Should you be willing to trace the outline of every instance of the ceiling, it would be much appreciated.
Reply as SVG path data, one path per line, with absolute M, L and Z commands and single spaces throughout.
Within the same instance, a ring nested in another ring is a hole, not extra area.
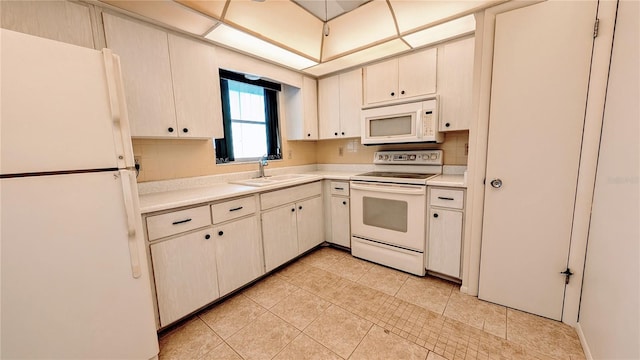
M 152 20 L 206 39 L 215 43 L 315 76 L 321 76 L 460 36 L 471 33 L 476 29 L 473 13 L 509 0 L 326 0 L 245 0 L 100 0 L 103 2 Z M 327 19 L 325 23 L 325 4 Z

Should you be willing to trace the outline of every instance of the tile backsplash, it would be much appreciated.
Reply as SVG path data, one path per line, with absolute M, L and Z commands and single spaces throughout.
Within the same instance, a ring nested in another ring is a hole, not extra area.
M 248 163 L 215 165 L 215 150 L 211 140 L 199 140 L 133 139 L 134 156 L 140 161 L 141 169 L 138 182 L 174 179 L 257 170 L 257 162 Z M 467 165 L 468 131 L 446 132 L 445 141 L 441 144 L 412 144 L 365 146 L 360 143 L 360 138 L 314 141 L 283 141 L 283 160 L 270 161 L 269 167 L 274 168 L 313 164 L 368 164 L 372 162 L 374 152 L 379 150 L 428 149 L 442 149 L 444 153 L 444 165 Z

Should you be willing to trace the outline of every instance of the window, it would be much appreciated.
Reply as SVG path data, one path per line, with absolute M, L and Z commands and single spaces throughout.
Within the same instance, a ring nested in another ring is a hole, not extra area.
M 281 85 L 260 79 L 254 80 L 247 79 L 244 75 L 220 69 L 220 78 L 224 132 L 224 139 L 215 139 L 216 157 L 216 163 L 255 160 L 267 155 L 268 159 L 282 159 L 278 112 L 278 93 L 281 89 Z

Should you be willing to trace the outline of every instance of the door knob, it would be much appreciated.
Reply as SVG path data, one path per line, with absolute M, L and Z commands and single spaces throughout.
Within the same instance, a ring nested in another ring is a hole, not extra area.
M 501 179 L 497 178 L 498 179 L 493 179 L 490 183 L 492 187 L 497 188 L 501 188 L 503 183 Z

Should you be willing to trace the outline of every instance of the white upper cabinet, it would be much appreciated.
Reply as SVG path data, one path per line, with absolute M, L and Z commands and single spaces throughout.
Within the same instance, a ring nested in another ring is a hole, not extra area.
M 463 40 L 445 44 L 442 50 L 438 68 L 440 72 L 438 80 L 438 86 L 440 97 L 440 122 L 439 127 L 440 131 L 445 131 L 468 130 L 471 116 L 472 116 L 472 96 L 474 53 L 474 38 L 469 38 Z
M 318 140 L 318 107 L 317 82 L 315 79 L 305 76 L 302 80 L 302 88 L 286 85 L 282 86 L 285 98 L 285 107 L 284 107 L 288 140 Z
M 362 105 L 362 69 L 357 69 L 349 72 L 329 77 L 319 80 L 318 91 L 319 137 L 321 139 L 329 139 L 355 137 L 360 137 L 360 113 Z
M 164 31 L 105 13 L 103 15 L 107 46 L 120 56 L 121 62 L 132 137 L 177 138 L 218 138 L 223 137 L 220 101 L 218 69 L 215 59 L 215 49 L 205 44 L 168 34 Z
M 373 106 L 395 101 L 416 99 L 437 93 L 436 91 L 437 48 L 432 48 L 371 65 L 364 68 L 364 90 L 365 106 Z
M 179 127 L 178 131 L 179 137 L 213 138 L 220 138 L 224 136 L 222 123 L 221 102 L 218 68 L 216 64 L 215 48 L 200 42 L 169 34 L 168 40 L 172 74 L 177 123 Z

